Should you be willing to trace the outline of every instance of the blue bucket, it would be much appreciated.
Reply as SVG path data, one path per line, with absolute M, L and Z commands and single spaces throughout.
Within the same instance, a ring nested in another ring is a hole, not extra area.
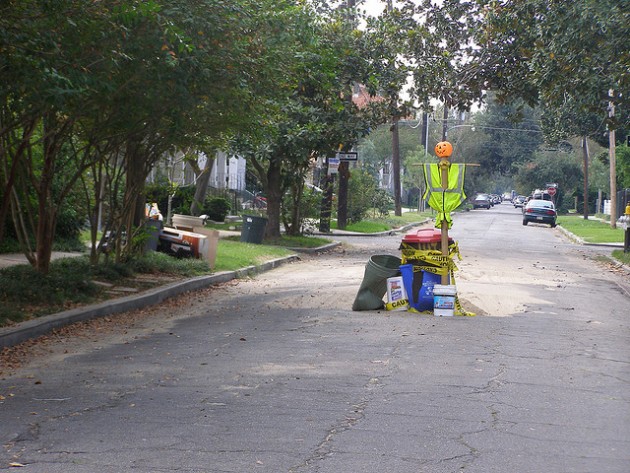
M 420 271 L 414 271 L 414 265 L 410 264 L 405 264 L 400 266 L 400 271 L 403 278 L 403 284 L 407 293 L 410 307 L 418 311 L 432 311 L 434 307 L 434 301 L 433 288 L 435 284 L 440 284 L 441 280 L 441 276 L 430 272 Z

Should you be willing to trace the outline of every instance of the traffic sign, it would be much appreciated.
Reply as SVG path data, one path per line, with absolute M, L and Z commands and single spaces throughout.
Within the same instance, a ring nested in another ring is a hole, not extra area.
M 358 159 L 358 152 L 339 152 L 335 154 L 337 158 L 342 161 L 357 161 Z
M 556 188 L 554 187 L 550 187 L 547 189 L 547 193 L 551 196 L 554 196 L 556 193 Z
M 328 167 L 328 173 L 329 175 L 338 174 L 338 172 L 340 161 L 337 157 L 329 157 L 328 159 L 327 157 Z

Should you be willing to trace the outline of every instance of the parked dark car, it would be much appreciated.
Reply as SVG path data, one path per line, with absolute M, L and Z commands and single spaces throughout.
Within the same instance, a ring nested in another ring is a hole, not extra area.
M 527 225 L 529 222 L 549 224 L 552 228 L 556 226 L 557 213 L 554 205 L 552 202 L 545 200 L 540 200 L 536 199 L 534 200 L 530 200 L 525 206 L 523 210 L 523 225 Z
M 473 200 L 472 203 L 473 205 L 473 209 L 481 208 L 490 209 L 492 205 L 490 198 L 488 194 L 477 194 Z

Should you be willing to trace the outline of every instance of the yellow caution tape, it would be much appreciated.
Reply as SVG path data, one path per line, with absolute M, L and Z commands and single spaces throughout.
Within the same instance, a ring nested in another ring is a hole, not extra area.
M 476 313 L 465 311 L 461 305 L 458 295 L 455 298 L 455 306 L 454 315 L 461 316 L 467 316 L 471 317 L 476 316 Z M 454 279 L 453 282 L 454 284 Z
M 402 307 L 408 307 L 409 305 L 408 299 L 399 299 L 401 300 L 386 303 L 385 306 L 386 310 L 394 310 L 399 309 Z
M 426 250 L 418 249 L 413 246 L 402 242 L 400 247 L 402 254 L 402 264 L 412 264 L 414 273 L 422 271 L 434 274 L 445 275 L 449 275 L 452 284 L 455 285 L 455 281 L 454 272 L 458 270 L 453 260 L 454 255 L 461 261 L 462 259 L 458 246 L 456 242 L 449 246 L 449 252 L 448 256 L 443 255 L 440 250 Z M 455 310 L 453 314 L 463 316 L 475 316 L 476 314 L 471 312 L 465 311 L 462 306 L 457 295 L 455 298 Z M 409 312 L 422 313 L 410 307 Z

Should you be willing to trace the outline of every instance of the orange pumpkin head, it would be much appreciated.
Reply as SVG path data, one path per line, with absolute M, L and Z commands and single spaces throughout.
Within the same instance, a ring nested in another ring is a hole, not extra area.
M 440 158 L 447 158 L 451 156 L 453 149 L 452 145 L 450 142 L 446 141 L 442 141 L 442 142 L 437 143 L 435 147 L 435 151 L 436 155 Z

